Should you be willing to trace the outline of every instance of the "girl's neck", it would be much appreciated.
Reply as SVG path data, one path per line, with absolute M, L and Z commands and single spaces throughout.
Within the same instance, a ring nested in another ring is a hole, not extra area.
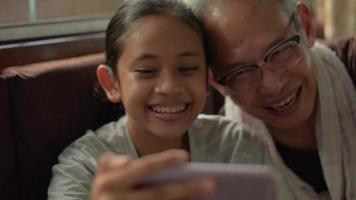
M 182 149 L 189 150 L 189 146 L 187 140 L 187 134 L 185 134 L 181 137 L 177 138 L 170 138 L 164 139 L 156 137 L 150 134 L 148 135 L 141 135 L 137 137 L 137 135 L 133 134 L 131 134 L 131 136 L 133 143 L 136 148 L 136 150 L 140 157 L 151 154 L 161 152 L 172 149 Z
M 304 150 L 317 150 L 317 144 L 315 132 L 315 122 L 314 117 L 311 117 L 311 118 L 302 124 L 300 126 L 288 129 L 276 129 L 272 127 L 268 127 L 269 130 L 274 139 L 280 143 L 281 143 L 291 148 L 299 149 Z

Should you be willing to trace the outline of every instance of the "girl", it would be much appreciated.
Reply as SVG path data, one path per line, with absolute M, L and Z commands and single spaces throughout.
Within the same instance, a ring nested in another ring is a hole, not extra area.
M 59 164 L 53 167 L 53 177 L 48 191 L 49 199 L 106 199 L 176 199 L 191 198 L 200 194 L 214 192 L 214 183 L 207 179 L 176 183 L 172 183 L 138 189 L 134 186 L 146 176 L 161 169 L 178 165 L 188 160 L 188 151 L 190 161 L 211 162 L 229 162 L 241 136 L 241 127 L 217 116 L 211 116 L 199 115 L 203 108 L 208 94 L 207 85 L 207 67 L 202 33 L 198 22 L 192 13 L 182 2 L 175 0 L 137 0 L 125 2 L 110 22 L 106 34 L 106 49 L 107 65 L 100 65 L 97 70 L 97 76 L 100 84 L 109 100 L 115 103 L 121 103 L 125 109 L 126 115 L 117 121 L 107 124 L 95 131 L 90 131 L 66 148 L 59 158 Z M 119 157 L 115 155 L 128 155 Z

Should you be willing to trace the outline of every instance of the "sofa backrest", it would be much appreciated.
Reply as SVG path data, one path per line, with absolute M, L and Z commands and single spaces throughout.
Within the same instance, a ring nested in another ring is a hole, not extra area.
M 105 123 L 116 119 L 122 114 L 110 103 L 106 103 L 94 96 L 94 88 L 96 81 L 95 72 L 97 65 L 104 62 L 104 54 L 95 54 L 85 56 L 15 67 L 9 67 L 2 71 L 0 86 L 4 85 L 4 93 L 8 98 L 1 103 L 10 104 L 5 112 L 9 117 L 4 116 L 5 120 L 10 120 L 8 130 L 9 136 L 0 136 L 14 143 L 13 147 L 9 145 L 6 150 L 11 153 L 5 156 L 14 157 L 14 163 L 7 163 L 6 169 L 0 169 L 5 178 L 7 173 L 19 184 L 20 198 L 24 199 L 35 200 L 47 198 L 47 189 L 51 175 L 51 167 L 56 163 L 59 153 L 71 142 L 85 133 L 86 129 L 95 129 Z M 9 166 L 15 165 L 16 175 L 12 170 L 6 173 L 6 170 L 13 169 Z M 6 140 L 0 142 L 5 144 Z
M 11 129 L 10 116 L 11 116 L 10 109 L 10 105 L 8 93 L 7 86 L 5 79 L 0 78 L 0 156 L 2 160 L 0 167 L 0 193 L 2 194 L 2 198 L 7 199 L 19 199 L 19 189 L 18 184 L 16 171 L 15 152 L 13 133 Z

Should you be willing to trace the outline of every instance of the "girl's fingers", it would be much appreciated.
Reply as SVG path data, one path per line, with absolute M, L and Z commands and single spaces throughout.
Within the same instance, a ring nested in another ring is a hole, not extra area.
M 208 196 L 214 193 L 216 189 L 216 185 L 214 181 L 210 179 L 201 179 L 199 180 L 183 181 L 160 184 L 155 186 L 150 186 L 146 188 L 143 188 L 130 195 L 130 199 L 139 199 L 156 200 L 158 196 L 160 200 L 171 200 L 190 199 L 194 199 L 197 197 Z
M 155 200 L 158 198 L 161 200 L 193 199 L 198 196 L 208 195 L 214 192 L 216 188 L 215 183 L 210 179 L 205 179 L 188 181 L 170 182 L 135 189 L 135 186 L 146 177 L 157 171 L 182 164 L 187 161 L 188 157 L 187 152 L 179 150 L 171 150 L 164 152 L 150 155 L 133 162 L 128 156 L 116 156 L 112 154 L 107 154 L 102 157 L 99 163 L 100 169 L 93 183 L 91 191 L 91 196 L 94 199 L 108 199 L 147 200 Z
M 110 170 L 111 170 L 124 167 L 129 165 L 131 161 L 131 159 L 129 156 L 125 155 L 116 155 L 112 153 L 106 153 L 102 155 L 99 160 L 97 170 L 97 174 L 104 173 Z
M 160 170 L 180 165 L 187 161 L 188 157 L 187 152 L 180 150 L 170 150 L 165 152 L 154 154 L 149 155 L 142 158 L 136 161 L 129 162 L 119 160 L 115 161 L 103 157 L 103 168 L 99 170 L 106 172 L 100 174 L 96 178 L 96 187 L 100 188 L 100 190 L 130 190 L 142 180 L 146 177 Z M 110 168 L 109 165 L 112 167 L 118 165 L 119 167 Z
M 180 150 L 169 150 L 164 152 L 148 155 L 132 163 L 131 167 L 128 169 L 128 173 L 125 174 L 126 178 L 130 183 L 131 185 L 135 185 L 148 176 L 152 174 L 161 170 L 169 168 L 178 166 L 188 161 L 188 155 L 186 151 Z

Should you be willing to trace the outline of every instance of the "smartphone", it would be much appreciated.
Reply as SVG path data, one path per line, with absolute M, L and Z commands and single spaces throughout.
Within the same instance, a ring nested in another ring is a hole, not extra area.
M 191 162 L 175 168 L 166 169 L 153 174 L 143 181 L 140 186 L 145 186 L 167 182 L 187 180 L 206 177 L 212 178 L 217 183 L 217 189 L 214 194 L 205 197 L 195 198 L 194 200 L 276 200 L 276 190 L 275 175 L 271 168 L 265 165 L 230 164 L 216 163 L 197 163 Z

